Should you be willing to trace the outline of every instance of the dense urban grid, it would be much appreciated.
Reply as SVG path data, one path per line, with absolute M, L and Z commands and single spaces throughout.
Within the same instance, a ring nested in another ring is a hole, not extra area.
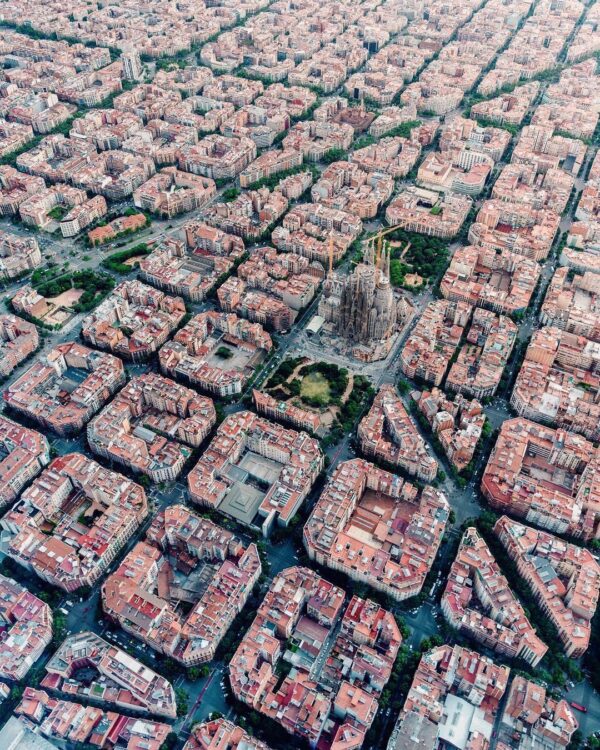
M 0 0 L 0 586 L 0 750 L 592 750 L 600 748 L 600 286 L 600 2 L 596 0 L 197 0 L 190 3 L 123 0 Z

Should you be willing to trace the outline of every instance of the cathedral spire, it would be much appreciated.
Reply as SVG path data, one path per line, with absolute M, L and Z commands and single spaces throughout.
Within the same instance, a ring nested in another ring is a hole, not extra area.
M 374 241 L 372 242 L 368 242 L 367 247 L 367 251 L 365 259 L 367 264 L 369 265 L 373 265 L 374 263 Z

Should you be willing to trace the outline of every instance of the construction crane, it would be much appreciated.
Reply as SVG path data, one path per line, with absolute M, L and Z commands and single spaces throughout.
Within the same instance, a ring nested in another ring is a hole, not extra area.
M 375 251 L 375 242 L 377 247 L 375 265 L 378 266 L 379 264 L 383 247 L 383 237 L 392 232 L 398 229 L 402 229 L 404 225 L 401 223 L 382 230 L 368 239 L 367 242 Z M 328 249 L 329 264 L 328 274 L 331 275 L 333 271 L 334 259 L 334 244 L 333 237 L 329 236 Z
M 383 247 L 383 237 L 392 232 L 396 230 L 404 228 L 404 224 L 402 223 L 387 228 L 382 230 L 368 240 L 374 250 L 376 245 L 376 259 L 375 264 L 378 265 L 379 263 Z

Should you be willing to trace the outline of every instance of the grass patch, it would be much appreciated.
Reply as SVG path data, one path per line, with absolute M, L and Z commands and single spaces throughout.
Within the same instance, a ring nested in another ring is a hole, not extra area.
M 300 399 L 304 405 L 319 409 L 330 406 L 343 407 L 342 397 L 348 385 L 349 380 L 347 370 L 325 362 L 310 362 L 300 367 L 294 378 L 290 378 L 298 366 L 302 364 L 303 358 L 297 357 L 284 361 L 269 379 L 265 389 L 275 397 L 283 401 L 295 397 Z
M 318 400 L 324 403 L 329 403 L 331 396 L 331 390 L 329 382 L 321 372 L 311 372 L 302 379 L 301 389 L 300 393 L 302 398 L 308 401 Z

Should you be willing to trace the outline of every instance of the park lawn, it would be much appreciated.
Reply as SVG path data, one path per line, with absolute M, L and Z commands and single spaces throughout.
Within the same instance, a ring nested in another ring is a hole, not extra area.
M 302 379 L 301 390 L 301 396 L 311 399 L 320 399 L 323 403 L 327 403 L 330 399 L 330 386 L 328 381 L 320 372 L 311 372 Z

